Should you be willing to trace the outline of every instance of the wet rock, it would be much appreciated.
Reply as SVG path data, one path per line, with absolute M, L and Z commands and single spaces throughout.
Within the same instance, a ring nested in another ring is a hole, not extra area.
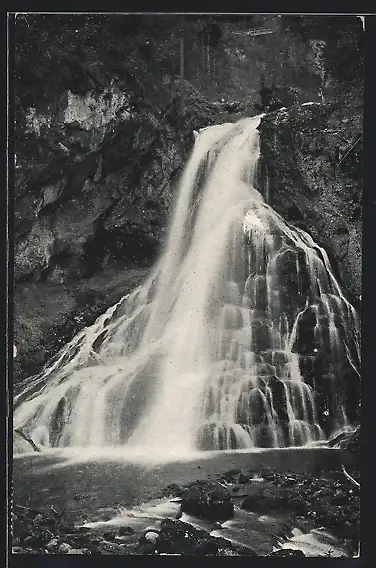
M 154 532 L 150 531 L 149 532 L 145 534 L 145 540 L 154 544 L 156 543 L 159 537 L 159 533 L 158 532 Z
M 262 322 L 256 319 L 252 324 L 252 350 L 256 353 L 260 353 L 270 348 L 272 344 L 272 339 L 270 325 L 267 323 Z
M 360 447 L 361 443 L 360 436 L 360 425 L 353 430 L 349 432 L 343 432 L 337 435 L 330 440 L 329 441 L 329 445 L 333 447 L 339 447 L 345 449 L 352 455 L 355 460 L 360 461 Z
M 52 538 L 49 543 L 46 545 L 46 549 L 49 551 L 53 550 L 54 549 L 58 548 L 59 544 L 59 539 L 55 538 Z
M 297 326 L 297 335 L 296 340 L 293 346 L 293 351 L 305 356 L 309 355 L 313 356 L 320 346 L 315 338 L 315 328 L 317 321 L 315 312 L 312 306 L 308 306 L 299 316 Z
M 92 552 L 103 554 L 110 554 L 121 555 L 128 554 L 129 552 L 127 547 L 123 545 L 112 542 L 99 541 L 96 545 L 95 548 Z
M 195 551 L 194 554 L 197 555 L 217 555 L 218 551 L 218 544 L 213 540 L 215 539 L 210 539 L 208 538 L 207 540 L 203 540 L 195 547 Z
M 104 521 L 108 521 L 115 517 L 119 512 L 120 511 L 116 508 L 110 507 L 104 507 L 100 509 L 99 509 L 97 513 L 97 516 L 98 520 Z
M 246 473 L 240 470 L 235 469 L 225 473 L 220 476 L 220 480 L 226 483 L 233 484 L 245 484 L 250 480 L 251 474 Z M 231 488 L 233 492 L 239 492 L 240 488 L 236 486 Z
M 243 509 L 249 511 L 262 512 L 266 513 L 272 510 L 280 510 L 286 507 L 288 500 L 288 496 L 282 493 L 269 495 L 261 493 L 245 498 L 241 505 Z
M 33 440 L 26 435 L 22 430 L 17 429 L 13 431 L 13 454 L 19 454 L 28 453 L 32 451 L 40 452 L 40 448 L 35 444 Z
M 260 275 L 255 276 L 249 276 L 245 284 L 244 296 L 247 301 L 247 306 L 255 310 L 266 312 L 268 307 L 268 292 L 266 276 Z
M 72 548 L 73 547 L 69 544 L 65 542 L 64 542 L 60 544 L 59 549 L 58 548 L 59 553 L 63 554 L 67 554 Z
M 33 522 L 33 524 L 36 526 L 40 526 L 44 524 L 45 524 L 46 519 L 45 518 L 42 514 L 38 514 L 34 517 Z
M 175 484 L 171 484 L 166 487 L 162 489 L 161 494 L 170 497 L 180 497 L 182 492 L 182 488 L 179 485 Z
M 249 476 L 242 472 L 240 472 L 237 479 L 237 483 L 243 484 L 248 482 L 250 478 Z
M 156 549 L 159 554 L 172 554 L 177 553 L 182 554 L 226 556 L 255 555 L 253 551 L 241 546 L 236 545 L 222 538 L 211 537 L 206 531 L 192 527 L 190 524 L 176 520 L 164 519 L 162 522 L 158 540 L 156 544 Z
M 275 447 L 276 443 L 276 437 L 273 429 L 269 425 L 263 424 L 259 424 L 255 429 L 255 443 L 256 447 L 265 448 L 270 448 Z M 279 439 L 278 442 L 282 442 Z
M 305 553 L 303 551 L 299 550 L 289 549 L 286 548 L 274 551 L 267 556 L 278 557 L 284 557 L 282 558 L 289 557 L 306 557 Z
M 218 551 L 217 555 L 220 556 L 242 556 L 238 552 L 232 549 L 224 548 L 219 548 Z
M 134 528 L 125 526 L 124 527 L 120 527 L 118 530 L 118 536 L 122 537 L 125 536 L 131 536 L 135 534 Z
M 73 555 L 78 555 L 87 554 L 91 552 L 86 549 L 78 549 L 72 548 L 66 552 L 68 553 L 66 554 Z
M 173 521 L 169 519 L 164 519 L 161 524 L 159 538 L 157 544 L 157 551 L 160 553 L 173 553 L 177 552 L 182 554 L 187 553 L 191 554 L 198 542 L 207 537 L 207 533 L 204 531 L 200 531 L 195 529 L 186 523 L 179 521 Z
M 117 530 L 113 530 L 111 531 L 107 531 L 102 534 L 103 538 L 108 541 L 114 541 L 118 534 L 118 532 Z
M 222 479 L 229 482 L 236 482 L 236 480 L 240 473 L 242 473 L 241 470 L 237 469 L 232 469 L 234 470 L 231 470 L 222 474 L 221 479 Z
M 146 529 L 140 539 L 140 543 L 141 545 L 146 542 L 146 543 L 150 543 L 154 545 L 156 545 L 160 535 L 159 536 L 159 531 L 158 531 L 154 529 Z
M 226 520 L 232 518 L 234 513 L 234 505 L 230 494 L 228 490 L 216 482 L 202 481 L 198 481 L 189 485 L 184 491 L 182 495 L 181 511 L 203 518 L 211 520 Z
M 49 530 L 42 530 L 37 532 L 33 532 L 24 538 L 23 543 L 28 546 L 35 548 L 44 547 L 50 541 L 52 534 Z

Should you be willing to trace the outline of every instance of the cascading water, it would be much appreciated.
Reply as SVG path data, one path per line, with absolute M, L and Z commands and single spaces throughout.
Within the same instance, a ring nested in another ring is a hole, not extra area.
M 194 149 L 183 175 L 165 252 L 145 283 L 110 309 L 64 347 L 42 372 L 25 383 L 15 399 L 14 428 L 20 428 L 37 443 L 54 447 L 79 446 L 118 446 L 160 448 L 177 451 L 296 446 L 323 439 L 336 429 L 350 424 L 354 419 L 354 397 L 359 396 L 359 324 L 356 312 L 343 295 L 330 267 L 327 255 L 303 230 L 288 226 L 254 187 L 259 154 L 258 116 L 205 129 L 197 138 Z

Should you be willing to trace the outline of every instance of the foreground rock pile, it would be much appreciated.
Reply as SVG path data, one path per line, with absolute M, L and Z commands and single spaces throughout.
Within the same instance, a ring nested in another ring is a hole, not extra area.
M 331 472 L 320 478 L 305 474 L 278 474 L 266 471 L 261 473 L 262 483 L 250 483 L 255 477 L 254 472 L 234 470 L 218 476 L 218 481 L 198 481 L 183 487 L 171 484 L 162 491 L 164 497 L 180 497 L 181 513 L 216 522 L 231 519 L 234 513 L 234 497 L 244 496 L 240 507 L 251 512 L 271 514 L 286 511 L 296 515 L 297 519 L 311 520 L 313 526 L 326 528 L 346 544 L 350 554 L 356 552 L 359 540 L 359 492 L 346 480 L 341 472 Z M 250 548 L 237 545 L 224 538 L 212 537 L 207 530 L 196 528 L 177 518 L 165 518 L 155 527 L 149 527 L 138 535 L 132 527 L 123 526 L 99 531 L 74 526 L 73 520 L 53 509 L 43 511 L 15 505 L 12 512 L 13 554 L 87 554 L 142 555 L 146 554 L 179 555 L 252 556 L 259 555 Z M 274 556 L 305 556 L 301 550 L 280 549 L 268 554 Z
M 263 472 L 262 476 L 266 481 L 255 495 L 250 495 L 243 500 L 242 507 L 246 510 L 265 513 L 281 510 L 292 512 L 298 517 L 310 519 L 314 522 L 316 526 L 326 528 L 335 536 L 344 541 L 351 553 L 356 552 L 360 538 L 360 523 L 359 519 L 360 493 L 345 477 L 342 472 L 333 471 L 319 477 L 307 474 L 300 474 L 292 473 L 287 475 L 270 472 Z M 254 474 L 234 470 L 223 475 L 222 480 L 230 484 L 246 484 Z
M 223 538 L 211 537 L 206 530 L 194 528 L 189 524 L 176 519 L 164 519 L 159 529 L 148 528 L 140 537 L 136 536 L 134 530 L 130 527 L 119 527 L 113 530 L 97 534 L 89 529 L 78 529 L 55 513 L 42 513 L 31 509 L 15 507 L 15 511 L 12 515 L 13 519 L 13 554 L 56 554 L 81 555 L 94 553 L 116 555 L 200 555 L 223 556 L 258 556 L 251 549 L 234 544 Z M 278 556 L 304 556 L 303 552 L 290 550 L 281 550 L 272 554 Z

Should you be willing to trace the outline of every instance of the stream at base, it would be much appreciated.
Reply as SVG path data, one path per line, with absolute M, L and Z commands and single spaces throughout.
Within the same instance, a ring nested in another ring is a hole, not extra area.
M 334 557 L 345 557 L 349 555 L 341 542 L 321 527 L 317 528 L 313 527 L 311 522 L 280 512 L 274 512 L 268 515 L 245 511 L 239 507 L 244 495 L 233 497 L 235 503 L 234 518 L 221 523 L 213 522 L 190 515 L 185 513 L 181 514 L 179 500 L 161 500 L 130 509 L 125 509 L 108 521 L 96 521 L 87 523 L 82 526 L 105 534 L 112 529 L 117 529 L 121 527 L 131 527 L 134 531 L 133 535 L 115 537 L 116 542 L 130 544 L 139 540 L 140 536 L 146 532 L 158 532 L 163 518 L 177 519 L 199 529 L 207 531 L 210 536 L 224 538 L 235 544 L 243 546 L 262 556 L 279 549 L 285 549 L 302 550 L 307 557 L 329 556 Z M 256 478 L 255 483 L 264 481 Z
M 300 549 L 308 556 L 349 556 L 343 544 L 311 520 L 304 519 L 280 509 L 263 512 L 244 511 L 241 507 L 242 501 L 249 491 L 266 483 L 259 474 L 263 469 L 285 473 L 292 471 L 311 474 L 317 470 L 337 470 L 344 457 L 341 451 L 320 447 L 307 448 L 272 449 L 255 452 L 206 452 L 199 457 L 156 464 L 136 462 L 123 458 L 101 459 L 82 455 L 81 459 L 55 454 L 37 454 L 20 456 L 14 460 L 13 485 L 13 500 L 16 505 L 47 509 L 52 506 L 59 510 L 65 510 L 71 514 L 77 526 L 83 526 L 102 535 L 120 527 L 130 527 L 134 530 L 127 536 L 116 536 L 114 541 L 120 544 L 131 544 L 138 541 L 147 528 L 158 531 L 161 521 L 166 518 L 176 519 L 206 531 L 213 537 L 221 537 L 246 547 L 260 555 L 265 555 L 281 548 Z M 250 484 L 241 486 L 237 494 L 232 492 L 232 484 L 227 485 L 233 497 L 235 508 L 234 518 L 218 524 L 191 516 L 180 512 L 180 501 L 169 498 L 156 498 L 162 489 L 172 484 L 183 485 L 201 479 L 218 479 L 218 475 L 235 468 L 251 470 L 255 472 Z

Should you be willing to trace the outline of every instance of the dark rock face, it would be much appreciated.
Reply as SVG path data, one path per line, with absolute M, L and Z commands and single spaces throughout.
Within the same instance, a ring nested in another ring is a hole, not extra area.
M 343 285 L 347 288 L 352 300 L 356 303 L 361 291 L 361 272 L 362 268 L 361 245 L 361 165 L 362 107 L 354 101 L 354 106 L 340 110 L 333 104 L 314 103 L 294 106 L 269 113 L 262 120 L 260 125 L 261 149 L 263 160 L 264 183 L 268 180 L 269 203 L 286 220 L 310 233 L 316 242 L 327 250 L 335 270 Z
M 83 96 L 64 93 L 65 103 L 59 117 L 48 106 L 44 112 L 27 114 L 26 141 L 16 140 L 17 162 L 16 166 L 15 249 L 15 280 L 41 280 L 60 283 L 69 278 L 88 277 L 100 269 L 125 259 L 129 264 L 140 259 L 146 264 L 154 258 L 171 200 L 171 179 L 181 166 L 181 157 L 177 138 L 169 128 L 146 110 L 136 114 L 130 110 L 126 96 L 118 89 L 109 87 L 107 91 L 97 97 L 89 93 Z
M 197 481 L 186 488 L 182 495 L 182 499 L 181 508 L 182 512 L 188 513 L 199 517 L 215 521 L 231 519 L 234 513 L 234 505 L 229 492 L 217 482 Z
M 174 104 L 170 105 L 161 116 L 160 109 L 139 102 L 135 108 L 133 91 L 120 82 L 115 82 L 103 72 L 101 89 L 79 93 L 62 92 L 54 103 L 45 101 L 42 108 L 30 106 L 19 113 L 16 137 L 14 244 L 15 309 L 15 341 L 18 351 L 14 372 L 16 381 L 38 372 L 43 364 L 84 325 L 92 324 L 97 316 L 140 283 L 157 257 L 164 240 L 165 230 L 176 186 L 187 151 L 193 142 L 193 129 L 212 124 L 215 110 L 192 86 L 187 85 L 185 116 L 178 118 Z

